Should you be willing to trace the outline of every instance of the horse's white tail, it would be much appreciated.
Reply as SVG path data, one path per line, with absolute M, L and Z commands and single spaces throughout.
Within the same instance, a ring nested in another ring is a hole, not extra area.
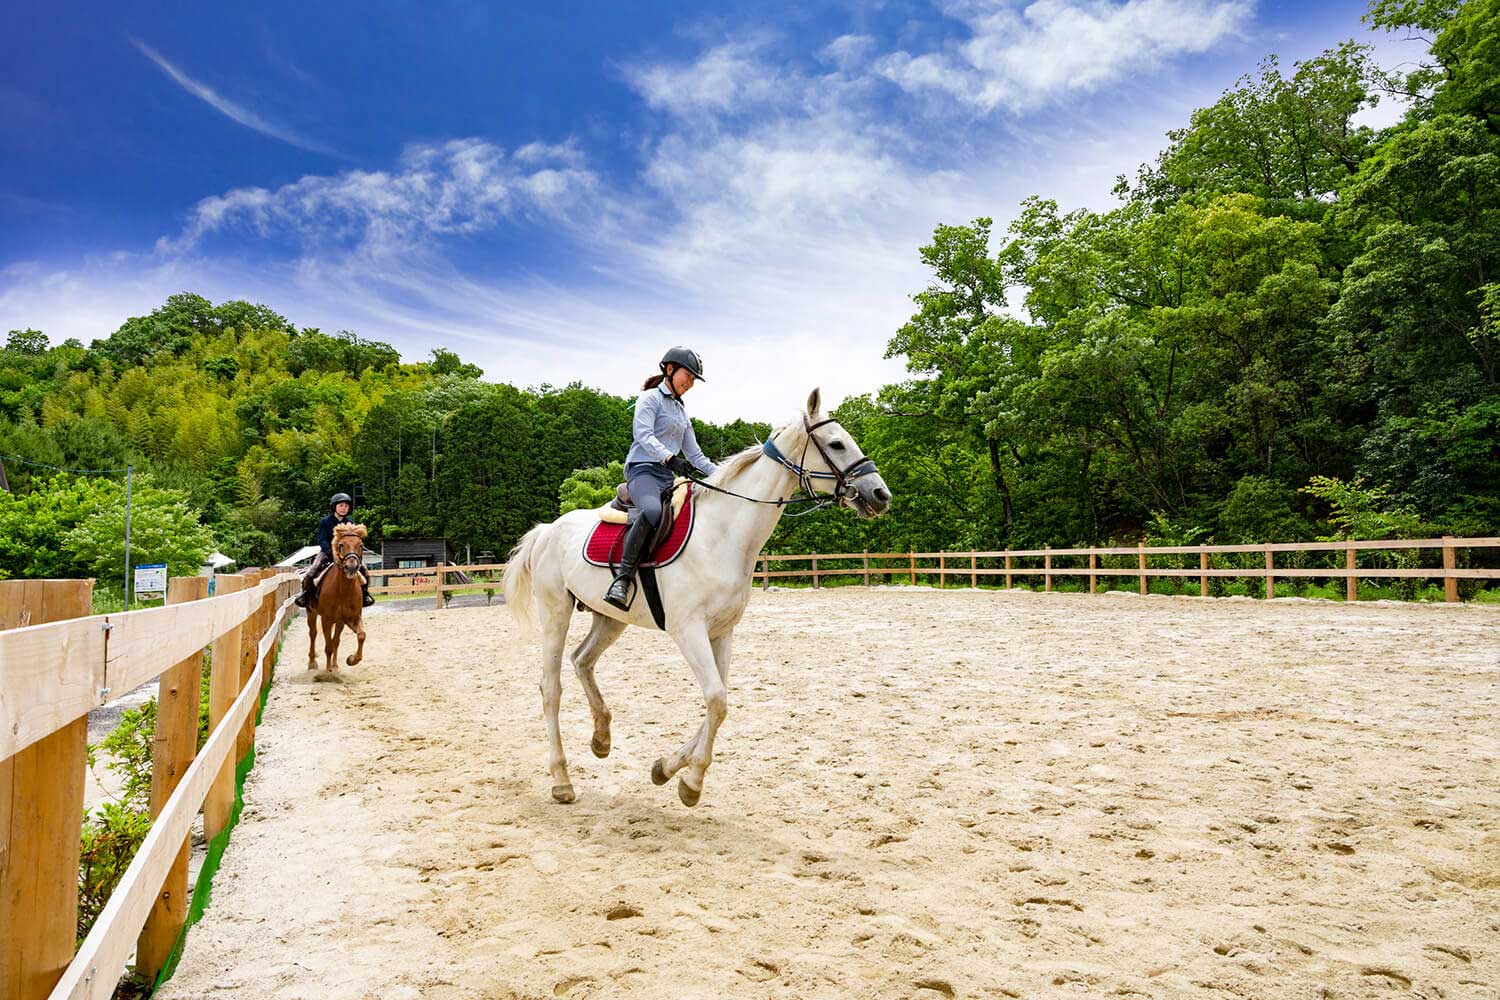
M 540 523 L 525 534 L 510 553 L 503 578 L 506 603 L 514 619 L 523 632 L 529 635 L 535 631 L 533 608 L 533 572 L 531 560 L 535 547 L 542 534 L 549 525 Z

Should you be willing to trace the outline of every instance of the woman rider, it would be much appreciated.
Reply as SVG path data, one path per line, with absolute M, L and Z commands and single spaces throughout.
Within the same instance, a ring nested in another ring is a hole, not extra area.
M 349 516 L 353 501 L 348 494 L 339 492 L 330 499 L 330 512 L 319 521 L 316 531 L 316 542 L 320 550 L 303 578 L 303 592 L 295 601 L 296 605 L 303 608 L 316 599 L 316 581 L 321 570 L 334 562 L 332 547 L 334 529 L 337 525 L 350 522 Z M 363 606 L 367 607 L 376 603 L 368 591 L 369 583 L 368 569 L 362 564 L 359 569 L 362 578 Z
M 605 596 L 606 603 L 627 610 L 630 584 L 646 546 L 654 536 L 661 519 L 663 494 L 672 487 L 675 472 L 688 476 L 694 469 L 710 476 L 718 467 L 701 452 L 681 398 L 703 377 L 703 363 L 696 352 L 681 346 L 668 349 L 660 363 L 661 374 L 647 378 L 634 410 L 633 441 L 625 463 L 626 482 L 634 505 L 623 541 L 620 569 Z

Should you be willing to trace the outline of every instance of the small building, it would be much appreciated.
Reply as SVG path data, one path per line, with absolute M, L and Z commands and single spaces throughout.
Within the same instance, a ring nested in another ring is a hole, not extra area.
M 456 564 L 456 552 L 447 538 L 387 538 L 383 545 L 382 569 L 398 569 L 428 567 L 443 564 Z

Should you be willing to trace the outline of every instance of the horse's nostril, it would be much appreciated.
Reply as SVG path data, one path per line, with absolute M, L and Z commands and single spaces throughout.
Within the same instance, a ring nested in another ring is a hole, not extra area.
M 890 492 L 886 489 L 882 487 L 876 489 L 873 495 L 880 503 L 888 503 L 891 498 Z

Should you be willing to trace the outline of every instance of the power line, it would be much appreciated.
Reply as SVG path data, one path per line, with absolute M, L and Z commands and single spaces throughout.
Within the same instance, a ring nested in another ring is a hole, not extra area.
M 16 456 L 0 454 L 0 460 L 17 462 L 23 464 L 62 472 L 78 474 L 122 474 L 131 470 L 125 468 L 117 469 L 80 469 L 60 467 L 33 461 Z

